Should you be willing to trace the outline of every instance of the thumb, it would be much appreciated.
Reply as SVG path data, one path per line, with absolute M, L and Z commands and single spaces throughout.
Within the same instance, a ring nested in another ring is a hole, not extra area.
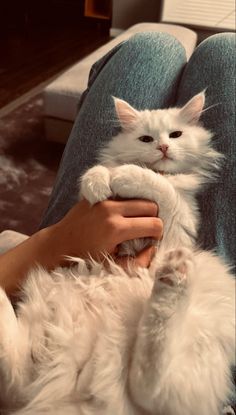
M 145 248 L 134 257 L 129 256 L 125 256 L 116 258 L 115 262 L 119 265 L 124 268 L 128 268 L 128 265 L 135 266 L 144 267 L 142 268 L 147 268 L 149 267 L 154 255 L 156 251 L 156 247 L 154 246 L 150 246 L 146 248 Z

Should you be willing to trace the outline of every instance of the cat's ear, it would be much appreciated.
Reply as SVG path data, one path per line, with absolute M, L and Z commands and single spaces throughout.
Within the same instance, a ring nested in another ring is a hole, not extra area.
M 117 116 L 123 129 L 128 130 L 132 129 L 135 125 L 138 119 L 139 114 L 137 110 L 136 110 L 130 105 L 125 101 L 115 97 L 113 97 Z
M 188 123 L 193 124 L 197 123 L 198 122 L 204 107 L 205 101 L 205 91 L 202 91 L 202 92 L 196 95 L 186 103 L 184 107 L 180 110 L 180 115 L 183 120 Z

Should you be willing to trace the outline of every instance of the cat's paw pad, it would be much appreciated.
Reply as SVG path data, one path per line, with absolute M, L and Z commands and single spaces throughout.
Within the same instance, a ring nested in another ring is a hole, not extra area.
M 156 276 L 160 282 L 170 286 L 187 285 L 187 276 L 190 265 L 191 267 L 193 254 L 189 249 L 185 248 L 180 248 L 178 249 L 172 250 L 167 253 L 164 258 L 163 264 L 157 272 Z
M 180 273 L 185 274 L 187 273 L 189 264 L 192 262 L 193 258 L 193 254 L 191 250 L 187 248 L 177 248 L 179 249 L 172 250 L 166 253 L 165 260 L 166 264 L 167 263 L 174 269 Z

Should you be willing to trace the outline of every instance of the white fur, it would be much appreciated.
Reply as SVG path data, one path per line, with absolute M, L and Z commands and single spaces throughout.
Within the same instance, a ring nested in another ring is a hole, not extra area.
M 182 109 L 173 109 L 151 112 L 138 112 L 121 100 L 116 100 L 116 107 L 124 132 L 112 140 L 101 156 L 102 164 L 89 170 L 82 179 L 81 193 L 92 203 L 104 200 L 114 194 L 123 197 L 142 197 L 156 201 L 159 205 L 159 211 L 164 223 L 165 234 L 150 269 L 130 269 L 126 272 L 110 260 L 106 269 L 103 265 L 72 258 L 74 265 L 67 268 L 59 268 L 50 273 L 41 268 L 32 270 L 23 288 L 22 299 L 18 306 L 17 318 L 5 293 L 0 289 L 0 401 L 5 414 L 14 412 L 19 415 L 43 414 L 96 415 L 219 415 L 232 389 L 230 366 L 234 360 L 235 321 L 234 316 L 234 280 L 225 264 L 213 254 L 194 249 L 193 238 L 197 233 L 198 218 L 195 194 L 207 177 L 210 165 L 214 165 L 219 155 L 210 148 L 210 134 L 196 123 L 204 101 L 203 96 L 198 96 Z M 136 134 L 147 135 L 156 133 L 156 147 L 161 139 L 169 143 L 173 161 L 161 161 L 159 153 L 153 146 L 149 150 L 135 141 Z M 186 136 L 172 147 L 166 137 L 167 128 L 177 130 L 180 124 Z M 138 251 L 146 241 L 137 241 L 132 244 L 123 246 L 123 250 Z M 186 116 L 189 123 L 186 127 Z M 159 174 L 160 169 L 165 175 Z

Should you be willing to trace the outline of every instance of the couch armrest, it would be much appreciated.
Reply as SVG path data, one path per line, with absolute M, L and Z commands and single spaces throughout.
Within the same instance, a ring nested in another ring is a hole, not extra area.
M 28 236 L 24 234 L 14 231 L 10 230 L 6 230 L 0 233 L 0 254 L 2 254 L 10 249 L 14 247 L 28 238 Z

